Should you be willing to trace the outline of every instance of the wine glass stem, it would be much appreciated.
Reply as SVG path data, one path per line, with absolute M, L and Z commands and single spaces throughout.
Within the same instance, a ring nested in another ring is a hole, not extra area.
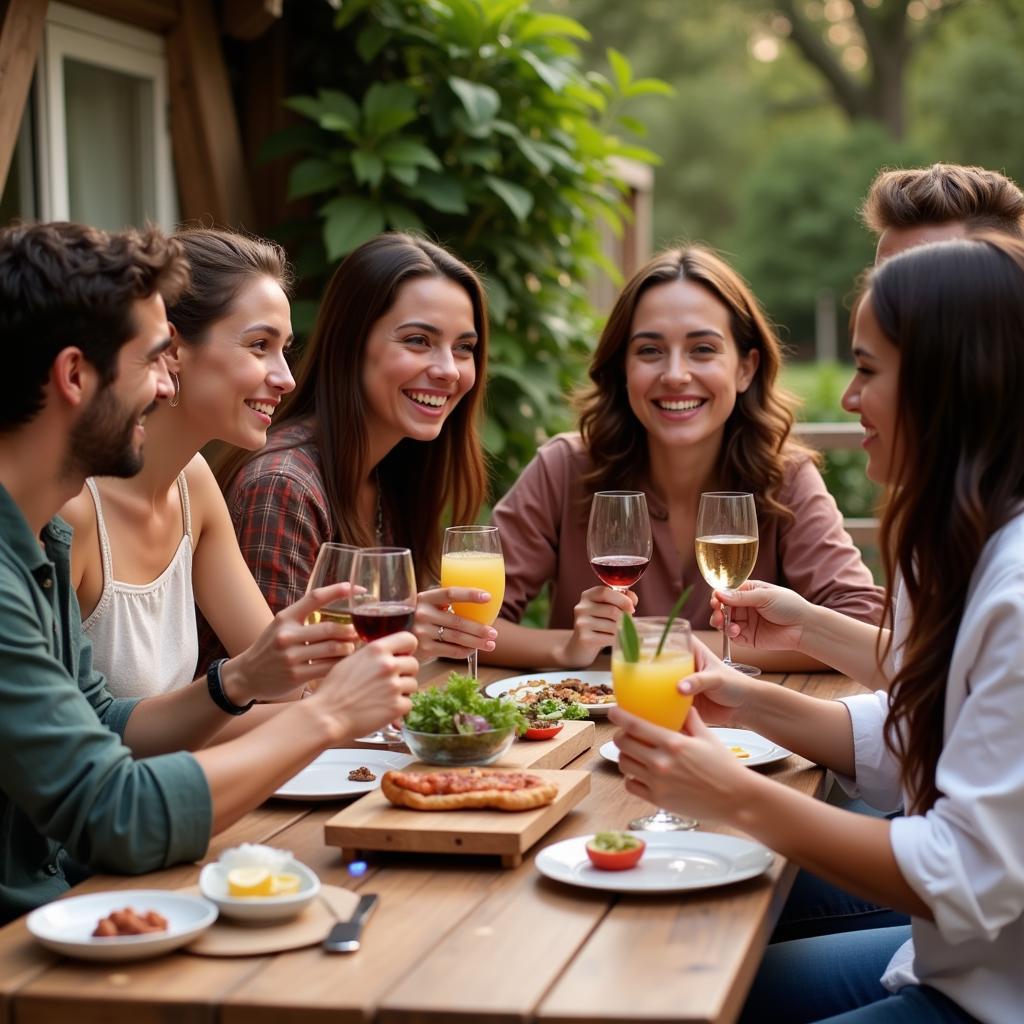
M 732 664 L 731 649 L 730 625 L 731 617 L 731 608 L 727 605 L 723 605 L 723 662 L 726 664 Z
M 474 679 L 478 679 L 478 651 L 474 648 L 470 653 L 467 658 L 468 674 Z

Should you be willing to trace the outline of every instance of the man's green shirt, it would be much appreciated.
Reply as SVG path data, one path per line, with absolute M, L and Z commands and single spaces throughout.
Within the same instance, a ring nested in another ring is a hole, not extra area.
M 137 700 L 112 698 L 101 674 L 93 669 L 91 643 L 82 632 L 79 606 L 70 580 L 70 527 L 58 517 L 49 522 L 37 541 L 8 491 L 0 484 L 0 868 L 0 923 L 61 895 L 68 887 L 74 861 L 89 869 L 138 874 L 203 856 L 209 841 L 213 808 L 206 778 L 196 759 L 186 751 L 136 760 L 121 738 Z

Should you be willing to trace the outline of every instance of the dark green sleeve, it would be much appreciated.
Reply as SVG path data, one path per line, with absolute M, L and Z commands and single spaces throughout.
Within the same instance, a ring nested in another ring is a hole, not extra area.
M 198 859 L 206 851 L 212 823 L 212 805 L 206 777 L 193 755 L 184 752 L 136 761 L 119 736 L 135 702 L 112 699 L 100 675 L 92 669 L 91 646 L 84 642 L 77 680 L 51 652 L 37 613 L 18 581 L 0 571 L 0 781 L 7 796 L 41 834 L 62 844 L 75 859 L 93 868 L 129 873 L 150 871 L 177 862 Z

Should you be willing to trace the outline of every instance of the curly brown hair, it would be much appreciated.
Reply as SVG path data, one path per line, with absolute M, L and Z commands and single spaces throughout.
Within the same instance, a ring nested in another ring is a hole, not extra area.
M 947 678 L 971 580 L 985 546 L 994 533 L 1021 511 L 1024 494 L 1024 432 L 1016 428 L 1024 385 L 1024 242 L 1003 234 L 985 232 L 971 240 L 949 241 L 917 247 L 887 261 L 870 276 L 866 297 L 885 336 L 899 351 L 896 433 L 900 441 L 880 530 L 890 602 L 898 570 L 914 620 L 901 654 L 901 665 L 890 685 L 890 703 L 886 742 L 901 762 L 902 781 L 910 797 L 908 810 L 924 814 L 941 796 L 935 775 L 944 740 L 944 715 Z
M 590 384 L 575 396 L 581 434 L 593 467 L 583 478 L 588 491 L 622 488 L 636 483 L 638 474 L 648 465 L 647 433 L 630 408 L 626 386 L 625 359 L 635 311 L 643 294 L 656 285 L 686 280 L 705 288 L 728 309 L 733 337 L 741 357 L 756 349 L 760 361 L 748 389 L 737 395 L 736 404 L 727 421 L 720 456 L 720 487 L 754 491 L 761 519 L 792 518 L 792 512 L 776 499 L 788 464 L 796 456 L 818 461 L 819 456 L 790 437 L 796 401 L 776 384 L 781 362 L 781 345 L 769 321 L 742 277 L 716 253 L 699 245 L 670 248 L 654 256 L 625 286 L 612 309 L 589 366 Z
M 166 304 L 172 303 L 189 282 L 189 267 L 180 243 L 154 227 L 110 233 L 90 226 L 66 222 L 18 224 L 0 230 L 0 333 L 9 362 L 7 393 L 0 418 L 0 431 L 14 430 L 31 420 L 43 408 L 45 383 L 55 356 L 66 347 L 76 346 L 97 370 L 104 386 L 114 379 L 119 351 L 136 333 L 133 303 L 159 292 Z

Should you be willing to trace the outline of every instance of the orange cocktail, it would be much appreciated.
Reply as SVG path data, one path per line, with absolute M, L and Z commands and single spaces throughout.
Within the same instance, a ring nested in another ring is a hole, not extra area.
M 639 661 L 628 662 L 620 643 L 616 644 L 612 660 L 612 675 L 616 701 L 624 710 L 676 732 L 681 729 L 693 701 L 693 697 L 679 692 L 678 682 L 692 674 L 695 668 L 691 644 L 689 624 L 683 620 L 674 620 L 658 654 L 657 649 L 665 628 L 665 619 L 639 618 L 634 620 L 640 642 Z

